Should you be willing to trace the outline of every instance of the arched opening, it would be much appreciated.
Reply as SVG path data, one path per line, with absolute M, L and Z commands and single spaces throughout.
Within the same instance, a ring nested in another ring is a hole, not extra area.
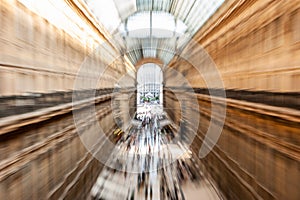
M 162 112 L 163 94 L 163 74 L 161 69 L 157 64 L 153 63 L 147 63 L 142 65 L 141 65 L 137 73 L 137 112 L 138 116 L 139 116 L 151 109 L 152 110 L 156 112 Z

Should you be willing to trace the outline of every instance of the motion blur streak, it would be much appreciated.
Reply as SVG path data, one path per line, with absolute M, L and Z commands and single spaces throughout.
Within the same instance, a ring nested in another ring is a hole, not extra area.
M 105 200 L 134 199 L 257 199 L 300 200 L 300 0 L 96 0 L 0 0 L 0 200 L 64 199 L 77 200 L 86 199 Z

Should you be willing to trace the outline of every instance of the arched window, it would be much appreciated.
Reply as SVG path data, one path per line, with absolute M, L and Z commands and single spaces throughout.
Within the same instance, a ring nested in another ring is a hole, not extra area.
M 162 102 L 163 95 L 162 97 L 163 81 L 163 74 L 161 68 L 157 65 L 153 63 L 148 63 L 143 65 L 139 68 L 139 69 L 137 73 L 137 107 L 141 106 L 145 104 L 151 104 L 162 105 L 163 100 Z

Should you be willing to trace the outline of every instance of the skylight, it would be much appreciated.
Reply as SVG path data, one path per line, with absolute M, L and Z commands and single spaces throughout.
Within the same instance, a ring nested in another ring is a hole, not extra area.
M 128 35 L 129 37 L 138 38 L 147 38 L 151 37 L 158 38 L 168 38 L 172 37 L 176 34 L 181 36 L 186 31 L 187 27 L 182 21 L 176 20 L 172 14 L 165 12 L 161 12 L 157 11 L 150 13 L 150 10 L 145 12 L 139 12 L 129 17 L 126 26 L 124 23 L 120 25 L 119 29 L 124 35 Z

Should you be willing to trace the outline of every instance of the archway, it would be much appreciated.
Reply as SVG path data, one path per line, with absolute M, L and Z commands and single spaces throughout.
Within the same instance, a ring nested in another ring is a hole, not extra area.
M 161 68 L 157 64 L 153 63 L 147 63 L 142 65 L 141 65 L 137 72 L 137 114 L 146 112 L 148 108 L 149 109 L 153 108 L 154 105 L 157 112 L 162 111 L 163 95 L 163 74 Z

